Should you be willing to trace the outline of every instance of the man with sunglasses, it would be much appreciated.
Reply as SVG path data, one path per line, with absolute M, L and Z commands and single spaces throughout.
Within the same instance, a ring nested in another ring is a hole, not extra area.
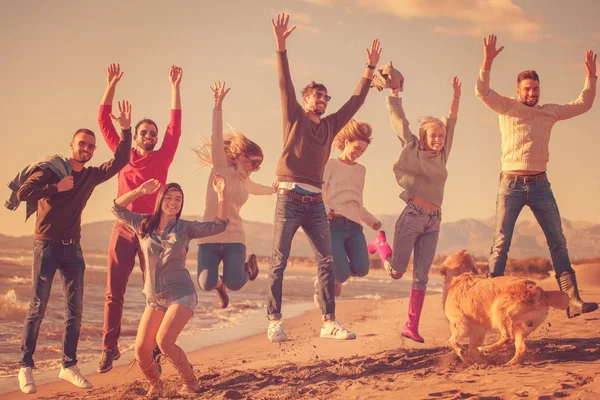
M 34 234 L 32 280 L 32 299 L 29 304 L 21 344 L 21 357 L 18 363 L 20 367 L 18 378 L 20 388 L 23 393 L 35 393 L 37 389 L 32 372 L 34 365 L 33 357 L 42 321 L 44 317 L 50 296 L 53 279 L 57 271 L 61 274 L 65 305 L 65 328 L 63 336 L 62 361 L 59 378 L 69 382 L 80 388 L 91 389 L 92 385 L 82 374 L 77 365 L 77 350 L 82 320 L 85 264 L 80 243 L 81 229 L 81 214 L 96 186 L 108 180 L 126 165 L 130 156 L 131 139 L 130 106 L 126 101 L 118 105 L 121 113 L 117 119 L 122 129 L 122 134 L 114 150 L 114 158 L 96 167 L 84 167 L 90 161 L 96 149 L 96 137 L 90 129 L 79 129 L 75 133 L 70 144 L 71 155 L 68 160 L 70 175 L 61 179 L 52 168 L 36 167 L 17 191 L 18 201 L 37 202 L 37 214 Z
M 278 78 L 281 96 L 283 124 L 283 150 L 276 169 L 279 185 L 274 224 L 274 242 L 269 274 L 268 307 L 268 338 L 273 342 L 286 341 L 287 337 L 282 327 L 281 318 L 283 276 L 295 232 L 301 226 L 313 245 L 318 267 L 318 280 L 315 290 L 315 298 L 323 315 L 323 325 L 319 335 L 324 338 L 339 339 L 354 339 L 356 335 L 348 331 L 335 320 L 334 281 L 334 267 L 329 225 L 321 193 L 324 169 L 329 157 L 334 138 L 349 121 L 364 103 L 381 51 L 378 39 L 373 40 L 371 51 L 367 50 L 367 64 L 360 82 L 352 96 L 337 112 L 322 118 L 330 99 L 325 86 L 313 81 L 302 90 L 303 106 L 297 101 L 290 73 L 286 49 L 286 39 L 296 27 L 288 29 L 289 15 L 281 14 L 272 23 L 276 41 Z
M 169 77 L 172 95 L 170 120 L 161 147 L 156 151 L 155 147 L 158 141 L 158 128 L 155 122 L 150 119 L 144 119 L 136 123 L 134 137 L 135 147 L 131 149 L 130 162 L 119 172 L 117 197 L 129 192 L 150 179 L 157 179 L 162 185 L 166 183 L 168 172 L 178 146 L 181 133 L 181 115 L 180 84 L 183 72 L 179 67 L 171 66 Z M 126 286 L 134 267 L 136 254 L 139 260 L 143 280 L 145 276 L 145 264 L 136 234 L 121 222 L 116 221 L 112 232 L 108 249 L 108 267 L 102 343 L 103 354 L 96 372 L 103 373 L 110 371 L 114 361 L 121 356 L 118 347 Z M 116 145 L 118 136 L 111 120 L 112 103 L 116 87 L 123 74 L 119 64 L 112 64 L 108 67 L 107 86 L 100 106 L 98 123 L 105 140 L 112 150 Z M 153 212 L 158 192 L 135 199 L 127 208 L 135 213 L 148 214 Z

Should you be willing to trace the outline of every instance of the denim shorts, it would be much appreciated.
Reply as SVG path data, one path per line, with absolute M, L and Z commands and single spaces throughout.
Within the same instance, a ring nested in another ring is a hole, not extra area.
M 195 293 L 171 300 L 167 298 L 161 297 L 146 298 L 146 305 L 157 309 L 166 312 L 169 306 L 173 304 L 177 304 L 189 308 L 193 314 L 198 302 L 196 293 Z

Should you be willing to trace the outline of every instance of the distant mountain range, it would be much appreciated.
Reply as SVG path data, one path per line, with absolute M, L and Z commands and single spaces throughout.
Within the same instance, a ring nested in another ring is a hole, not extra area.
M 485 220 L 465 219 L 442 224 L 437 253 L 447 255 L 464 248 L 469 250 L 474 255 L 487 256 L 492 243 L 494 231 L 494 217 Z M 600 224 L 578 221 L 571 221 L 563 218 L 562 221 L 571 259 L 596 257 L 600 255 Z M 543 234 L 537 222 L 525 219 L 517 222 L 509 256 L 516 258 L 539 256 L 549 258 L 549 251 Z M 244 223 L 246 232 L 248 250 L 260 256 L 271 256 L 273 233 L 272 224 L 248 221 Z M 82 225 L 82 246 L 85 251 L 106 251 L 114 221 L 102 221 Z M 304 233 L 300 230 L 294 239 L 291 255 L 297 257 L 311 257 L 313 253 Z M 14 237 L 0 234 L 0 248 L 31 248 L 32 236 Z M 391 244 L 393 237 L 393 228 L 398 216 L 380 215 L 380 220 L 388 230 L 388 240 Z M 375 237 L 375 232 L 368 228 L 364 228 L 368 241 Z M 191 245 L 190 256 L 196 252 L 196 245 Z M 184 216 L 185 219 L 198 219 L 198 216 Z

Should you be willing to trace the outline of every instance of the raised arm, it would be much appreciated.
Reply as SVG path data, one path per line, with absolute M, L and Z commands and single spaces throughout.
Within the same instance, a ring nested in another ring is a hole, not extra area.
M 167 127 L 161 147 L 158 151 L 160 159 L 160 162 L 164 163 L 168 166 L 172 163 L 178 146 L 181 134 L 181 124 L 182 116 L 180 92 L 180 85 L 183 73 L 183 69 L 172 64 L 169 74 L 169 79 L 171 86 L 172 95 L 171 108 L 171 116 L 169 124 Z
M 132 212 L 126 208 L 128 206 L 135 200 L 146 195 L 155 193 L 160 187 L 160 182 L 156 179 L 150 179 L 139 186 L 135 189 L 124 194 L 114 201 L 114 204 L 112 210 L 113 214 L 122 222 L 137 232 L 144 217 L 143 215 Z
M 571 102 L 564 104 L 555 106 L 557 110 L 558 119 L 562 120 L 574 117 L 588 111 L 592 106 L 595 99 L 597 82 L 596 67 L 596 61 L 597 55 L 592 51 L 590 50 L 586 52 L 585 68 L 587 72 L 583 90 L 582 91 L 577 99 Z
M 247 177 L 246 182 L 247 188 L 249 193 L 253 195 L 271 195 L 277 192 L 278 186 L 278 182 L 274 182 L 271 186 L 263 185 L 259 183 L 255 182 L 249 177 Z
M 107 86 L 101 101 L 99 112 L 98 121 L 101 132 L 108 146 L 112 152 L 114 152 L 120 140 L 120 137 L 115 128 L 111 120 L 112 105 L 117 84 L 120 80 L 123 74 L 120 70 L 120 64 L 113 64 L 115 63 L 109 65 L 107 72 Z
M 490 88 L 490 79 L 492 63 L 495 58 L 504 48 L 504 45 L 497 49 L 496 47 L 497 37 L 491 33 L 488 37 L 483 39 L 483 60 L 476 84 L 475 92 L 477 97 L 490 109 L 500 114 L 505 114 L 513 100 L 509 98 L 500 95 Z
M 109 114 L 111 118 L 120 125 L 122 132 L 120 140 L 114 152 L 114 158 L 102 164 L 98 167 L 92 167 L 94 178 L 98 184 L 106 181 L 118 173 L 130 160 L 132 135 L 131 130 L 131 105 L 126 101 L 121 101 L 118 105 L 120 114 L 117 118 L 113 114 Z
M 367 63 L 362 77 L 355 91 L 349 100 L 335 113 L 327 118 L 334 122 L 334 126 L 333 129 L 336 134 L 349 122 L 364 103 L 369 90 L 371 81 L 373 77 L 382 49 L 380 46 L 380 41 L 377 39 L 373 39 L 371 50 L 366 49 L 367 57 Z
M 281 103 L 282 107 L 282 114 L 284 125 L 288 122 L 294 120 L 302 111 L 302 107 L 297 101 L 294 88 L 291 77 L 286 48 L 286 41 L 289 36 L 296 28 L 296 25 L 288 30 L 289 16 L 283 13 L 277 15 L 277 20 L 272 20 L 273 30 L 276 42 L 278 83 L 279 83 Z
M 223 126 L 222 107 L 222 103 L 230 88 L 226 88 L 226 82 L 222 83 L 219 81 L 214 83 L 210 88 L 213 93 L 215 104 L 214 104 L 212 124 L 211 147 L 211 155 L 213 166 L 218 167 L 228 167 L 228 162 L 224 147 Z
M 17 192 L 17 199 L 20 201 L 37 201 L 43 198 L 48 198 L 57 193 L 70 190 L 73 188 L 74 184 L 73 177 L 69 175 L 57 183 L 53 183 L 56 179 L 56 174 L 49 168 L 44 169 L 39 169 L 31 174 L 27 180 L 21 185 Z
M 188 238 L 191 239 L 215 235 L 224 231 L 228 223 L 228 209 L 227 200 L 225 194 L 226 182 L 223 176 L 215 173 L 213 181 L 213 188 L 217 194 L 218 202 L 218 207 L 215 221 L 211 222 L 192 222 L 189 226 L 188 231 Z
M 453 143 L 453 139 L 455 127 L 457 119 L 461 93 L 461 83 L 456 75 L 452 80 L 453 92 L 453 98 L 451 106 L 446 123 L 446 132 L 445 143 L 442 151 L 445 153 L 447 158 L 449 154 Z
M 402 105 L 402 98 L 397 97 L 400 90 L 399 88 L 392 88 L 391 91 L 392 95 L 386 98 L 387 107 L 389 112 L 391 124 L 397 135 L 403 147 L 412 142 L 418 144 L 418 138 L 412 134 L 409 128 L 409 123 L 405 115 Z

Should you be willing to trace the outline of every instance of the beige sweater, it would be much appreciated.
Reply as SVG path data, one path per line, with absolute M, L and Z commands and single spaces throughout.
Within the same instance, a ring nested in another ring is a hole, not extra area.
M 349 165 L 344 163 L 337 158 L 330 158 L 325 167 L 324 174 L 323 197 L 327 210 L 333 209 L 335 214 L 339 214 L 359 224 L 362 222 L 371 227 L 378 222 L 377 218 L 367 211 L 363 204 L 363 192 L 365 180 L 366 168 L 360 164 Z
M 249 194 L 258 195 L 270 195 L 274 193 L 273 188 L 253 182 L 245 173 L 241 165 L 237 163 L 233 166 L 229 165 L 224 149 L 222 110 L 213 110 L 213 129 L 211 137 L 211 153 L 213 164 L 207 184 L 206 193 L 205 209 L 203 221 L 214 221 L 217 215 L 218 205 L 217 195 L 212 186 L 212 178 L 215 173 L 221 174 L 226 179 L 226 188 L 225 195 L 227 195 L 229 224 L 224 232 L 216 235 L 202 238 L 198 240 L 198 245 L 206 243 L 247 243 L 243 226 L 243 221 L 240 215 L 240 210 L 249 198 Z
M 499 124 L 502 137 L 502 171 L 519 170 L 546 171 L 549 158 L 549 145 L 551 130 L 554 124 L 558 121 L 574 117 L 588 111 L 591 107 L 595 98 L 597 77 L 586 78 L 583 90 L 576 100 L 563 104 L 548 104 L 531 107 L 522 104 L 519 99 L 505 97 L 500 95 L 490 88 L 490 70 L 480 70 L 476 85 L 476 95 L 487 107 L 499 115 Z
M 419 139 L 411 133 L 402 105 L 402 99 L 394 96 L 387 96 L 387 105 L 390 116 L 391 123 L 403 147 L 393 169 L 397 182 L 405 190 L 400 194 L 400 198 L 407 202 L 415 195 L 429 202 L 441 207 L 443 200 L 444 188 L 447 177 L 446 163 L 452 146 L 454 131 L 457 120 L 454 115 L 449 115 L 446 122 L 446 134 L 444 147 L 440 153 L 436 155 L 428 151 L 419 150 Z

